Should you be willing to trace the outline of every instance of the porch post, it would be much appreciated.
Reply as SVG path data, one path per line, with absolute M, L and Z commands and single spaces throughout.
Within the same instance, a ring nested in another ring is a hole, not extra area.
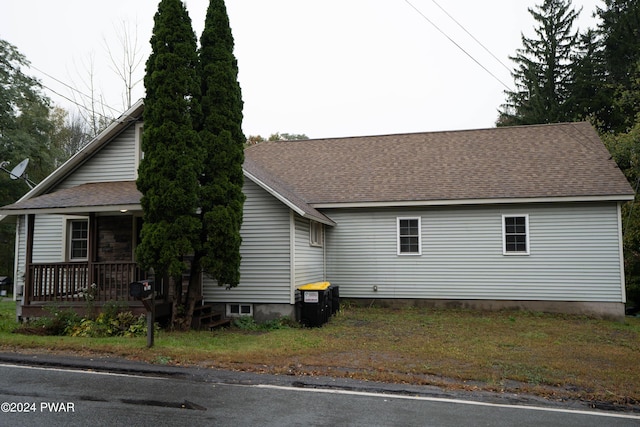
M 35 215 L 33 214 L 26 215 L 27 223 L 26 250 L 26 254 L 24 278 L 23 300 L 22 305 L 30 304 L 32 295 L 32 286 L 33 286 L 31 274 L 31 270 L 33 254 L 34 229 L 35 221 Z
M 87 285 L 88 287 L 95 283 L 96 283 L 96 279 L 93 264 L 96 261 L 97 243 L 98 238 L 97 221 L 95 213 L 89 213 L 89 239 L 87 259 L 88 277 L 88 281 Z

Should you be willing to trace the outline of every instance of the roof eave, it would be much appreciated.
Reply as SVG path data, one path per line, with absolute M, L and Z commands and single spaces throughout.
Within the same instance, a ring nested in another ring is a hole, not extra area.
M 305 211 L 275 189 L 268 185 L 253 174 L 245 169 L 243 169 L 244 175 L 250 179 L 289 208 L 302 217 L 308 218 L 326 225 L 334 226 L 337 224 L 327 217 L 320 213 L 320 215 L 314 215 Z
M 443 206 L 478 205 L 517 204 L 529 203 L 592 202 L 624 202 L 634 200 L 634 194 L 621 194 L 623 195 L 571 196 L 549 197 L 513 198 L 466 199 L 438 200 L 398 201 L 380 201 L 358 202 L 333 202 L 311 203 L 310 205 L 317 209 L 346 208 L 399 207 Z
M 61 207 L 43 208 L 19 209 L 10 209 L 0 210 L 0 214 L 4 217 L 9 216 L 14 216 L 32 214 L 65 214 L 69 215 L 76 214 L 99 213 L 110 212 L 131 212 L 142 211 L 142 208 L 140 204 L 123 204 L 121 205 L 86 206 Z
M 42 194 L 57 183 L 99 150 L 101 149 L 104 143 L 108 141 L 127 127 L 131 121 L 132 118 L 136 118 L 142 114 L 142 109 L 144 104 L 144 100 L 140 99 L 91 141 L 32 189 L 18 200 L 16 203 Z

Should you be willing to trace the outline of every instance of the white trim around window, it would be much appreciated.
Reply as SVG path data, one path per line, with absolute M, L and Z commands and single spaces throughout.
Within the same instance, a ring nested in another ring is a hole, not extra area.
M 136 179 L 138 178 L 138 169 L 141 161 L 144 157 L 144 153 L 142 149 L 142 137 L 144 126 L 142 122 L 138 122 L 135 126 L 135 150 L 134 154 L 135 170 L 134 174 Z
M 421 255 L 422 244 L 421 237 L 421 217 L 397 217 L 397 255 L 408 256 L 406 255 L 412 256 Z
M 502 214 L 502 231 L 503 255 L 513 256 L 514 255 L 530 255 L 530 249 L 529 214 Z
M 64 240 L 65 244 L 64 252 L 65 260 L 70 261 L 88 261 L 89 229 L 89 218 L 81 216 L 65 216 L 65 236 Z
M 324 229 L 323 224 L 313 220 L 310 220 L 309 239 L 310 237 L 310 246 L 317 247 L 323 247 L 324 241 Z

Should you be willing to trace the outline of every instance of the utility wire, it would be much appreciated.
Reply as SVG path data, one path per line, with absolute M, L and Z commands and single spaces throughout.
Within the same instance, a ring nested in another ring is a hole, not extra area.
M 498 58 L 483 44 L 475 37 L 461 24 L 439 4 L 434 0 L 431 1 L 439 8 L 454 22 L 467 34 L 477 43 L 488 53 L 508 71 L 511 73 L 513 71 Z
M 109 117 L 106 116 L 96 111 L 94 112 L 89 111 L 87 107 L 68 97 L 45 85 L 41 83 L 40 83 L 44 88 L 61 97 L 75 105 L 85 110 L 90 113 L 93 113 L 109 121 L 113 120 L 113 118 Z M 109 108 L 108 106 L 105 107 Z
M 31 64 L 30 63 L 30 67 L 57 82 L 68 88 L 73 91 L 76 92 L 87 99 L 92 100 L 92 97 L 88 95 L 66 83 L 60 80 L 46 72 Z M 77 101 L 71 99 L 48 87 L 43 84 L 43 86 L 57 95 L 78 106 L 88 111 L 87 107 L 78 103 Z M 117 114 L 121 112 L 101 102 L 99 102 L 101 106 L 108 109 Z M 106 116 L 96 113 L 102 117 L 107 118 Z
M 408 0 L 404 1 L 410 6 L 437 30 L 443 35 L 460 50 L 472 60 L 486 72 L 509 91 L 512 92 L 513 90 L 495 75 L 484 66 L 476 59 L 456 42 L 424 14 L 417 8 Z

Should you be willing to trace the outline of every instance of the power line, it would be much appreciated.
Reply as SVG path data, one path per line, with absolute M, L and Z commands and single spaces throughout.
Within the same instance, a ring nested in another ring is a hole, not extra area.
M 42 87 L 50 91 L 66 100 L 90 113 L 94 113 L 103 118 L 110 121 L 114 119 L 106 116 L 96 111 L 97 112 L 91 112 L 87 107 L 68 97 L 45 85 L 41 83 Z M 105 106 L 109 109 L 111 107 Z
M 408 0 L 404 1 L 410 6 L 437 30 L 443 35 L 460 50 L 492 77 L 509 91 L 511 92 L 514 91 L 494 74 L 484 66 L 475 58 L 456 42 L 424 14 L 417 8 Z
M 93 101 L 92 97 L 75 88 L 33 65 L 34 64 L 30 64 L 30 67 L 62 85 L 79 94 L 85 98 Z M 66 96 L 43 84 L 41 85 L 46 88 L 55 94 L 61 97 L 79 107 L 91 113 L 95 113 L 104 118 L 110 120 L 112 119 L 108 117 L 96 112 L 89 111 L 89 108 Z M 98 101 L 101 106 L 108 109 L 117 114 L 122 112 L 107 105 L 102 102 Z
M 513 71 L 498 58 L 483 44 L 475 37 L 461 24 L 439 4 L 434 0 L 431 1 L 439 8 L 454 22 L 467 34 L 477 43 L 488 53 L 508 71 L 510 72 Z

